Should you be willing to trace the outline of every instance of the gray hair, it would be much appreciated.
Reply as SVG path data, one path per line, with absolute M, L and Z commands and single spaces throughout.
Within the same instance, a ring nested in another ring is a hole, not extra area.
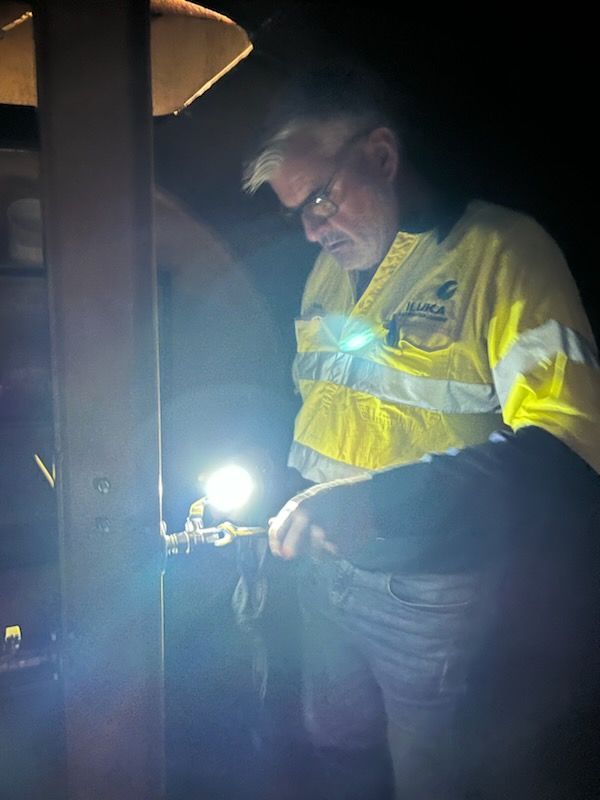
M 268 137 L 263 143 L 257 156 L 244 167 L 242 186 L 244 191 L 252 195 L 276 174 L 300 135 L 306 134 L 316 153 L 325 157 L 332 156 L 343 143 L 362 129 L 366 129 L 370 123 L 375 127 L 376 121 L 370 114 L 353 114 L 341 113 L 326 119 L 302 116 L 291 119 Z

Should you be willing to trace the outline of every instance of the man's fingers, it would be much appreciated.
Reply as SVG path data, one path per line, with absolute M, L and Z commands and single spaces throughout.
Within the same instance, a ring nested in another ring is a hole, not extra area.
M 277 515 L 269 520 L 268 530 L 269 546 L 273 555 L 286 559 L 291 559 L 309 548 L 326 552 L 333 555 L 337 554 L 337 548 L 326 536 L 324 529 L 312 522 L 310 514 L 304 510 L 304 505 L 292 499 L 281 510 Z
M 300 511 L 296 511 L 291 515 L 279 526 L 273 526 L 269 528 L 269 544 L 272 554 L 285 559 L 293 559 L 308 547 L 326 552 L 332 555 L 337 555 L 337 548 L 331 541 L 327 540 L 325 532 L 322 528 L 310 522 L 309 517 Z
M 309 524 L 307 516 L 301 512 L 295 511 L 282 522 L 272 523 L 269 528 L 268 535 L 270 548 L 273 555 L 286 559 L 294 558 L 300 550 L 304 539 L 308 534 Z
M 298 507 L 298 503 L 292 499 L 285 504 L 275 517 L 269 519 L 268 526 L 268 533 L 269 547 L 274 555 L 282 557 L 281 545 L 286 536 L 288 528 L 290 524 L 290 520 L 294 512 Z
M 268 536 L 269 546 L 273 555 L 281 557 L 281 544 L 287 530 L 288 520 L 281 522 L 275 518 L 269 519 Z
M 310 523 L 308 516 L 300 510 L 296 510 L 290 517 L 283 536 L 279 539 L 280 547 L 280 555 L 286 559 L 291 559 L 297 556 L 304 546 L 309 535 Z
M 324 534 L 321 529 L 311 523 L 308 515 L 300 509 L 296 509 L 285 516 L 279 515 L 270 521 L 268 533 L 271 552 L 275 555 L 285 559 L 292 559 L 304 550 L 312 543 L 313 531 L 319 531 L 317 537 L 320 542 L 325 540 Z

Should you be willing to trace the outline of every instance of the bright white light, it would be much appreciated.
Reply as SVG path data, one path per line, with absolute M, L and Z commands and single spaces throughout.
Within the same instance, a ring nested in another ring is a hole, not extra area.
M 227 513 L 240 508 L 247 503 L 254 489 L 254 483 L 249 473 L 241 467 L 236 465 L 231 465 L 220 468 L 207 479 L 205 490 L 208 503 L 219 511 Z
M 341 342 L 341 349 L 345 352 L 352 352 L 361 349 L 373 340 L 374 334 L 370 331 L 355 333 Z

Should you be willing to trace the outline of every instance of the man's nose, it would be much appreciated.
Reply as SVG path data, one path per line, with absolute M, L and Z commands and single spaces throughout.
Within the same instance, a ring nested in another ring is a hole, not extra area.
M 323 226 L 327 224 L 328 220 L 325 218 L 320 218 L 309 213 L 307 213 L 302 216 L 302 221 L 306 239 L 310 242 L 317 242 L 319 241 Z

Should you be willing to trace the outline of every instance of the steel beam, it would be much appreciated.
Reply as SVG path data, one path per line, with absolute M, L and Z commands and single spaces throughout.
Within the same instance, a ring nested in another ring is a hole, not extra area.
M 63 614 L 62 632 L 68 784 L 69 800 L 152 800 L 164 797 L 164 728 L 159 475 L 160 460 L 156 275 L 153 256 L 152 215 L 152 127 L 149 44 L 149 0 L 105 0 L 101 3 L 76 0 L 39 2 L 34 8 L 45 257 L 49 275 Z

